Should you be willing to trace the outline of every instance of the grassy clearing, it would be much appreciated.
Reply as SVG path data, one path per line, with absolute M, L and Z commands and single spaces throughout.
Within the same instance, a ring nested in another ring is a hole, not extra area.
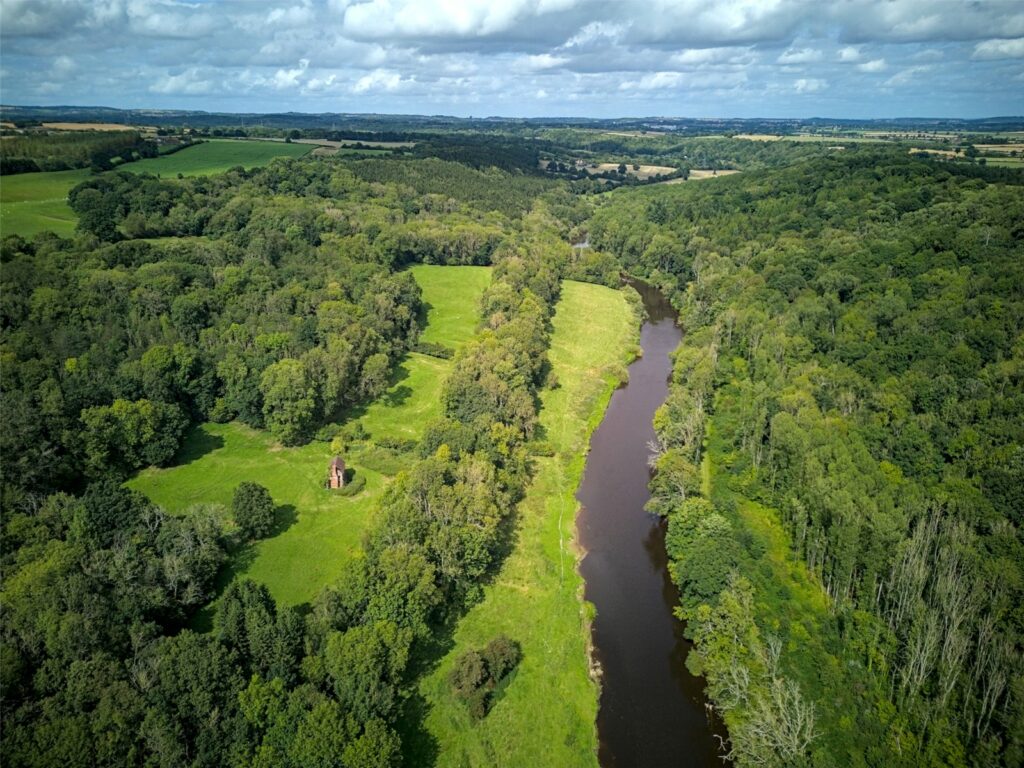
M 442 385 L 452 369 L 453 362 L 411 352 L 398 366 L 390 387 L 384 395 L 366 406 L 353 410 L 348 419 L 360 419 L 371 440 L 378 441 L 382 439 L 420 440 L 427 424 L 442 416 L 441 397 Z
M 614 386 L 610 369 L 626 360 L 636 338 L 636 319 L 621 293 L 605 287 L 566 281 L 554 320 L 550 360 L 561 387 L 542 392 L 541 424 L 547 440 L 557 449 L 554 458 L 538 458 L 532 483 L 518 511 L 515 546 L 480 601 L 458 625 L 451 650 L 421 683 L 420 693 L 428 705 L 424 726 L 437 747 L 436 766 L 596 766 L 596 737 L 597 687 L 588 674 L 586 606 L 581 601 L 582 584 L 573 547 L 577 503 L 574 496 L 582 474 L 587 443 L 602 416 Z M 520 642 L 524 657 L 504 695 L 482 722 L 473 723 L 464 704 L 453 698 L 446 678 L 456 657 L 470 648 L 479 648 L 501 632 Z M 409 736 L 409 764 L 423 763 L 422 743 Z
M 266 434 L 237 423 L 202 425 L 191 431 L 177 465 L 167 469 L 149 468 L 128 483 L 171 512 L 180 512 L 194 503 L 230 505 L 235 486 L 244 481 L 256 481 L 269 489 L 277 507 L 277 525 L 271 537 L 247 547 L 235 555 L 222 580 L 223 584 L 240 575 L 266 584 L 278 602 L 292 605 L 310 601 L 321 587 L 336 578 L 344 561 L 358 550 L 362 534 L 370 520 L 385 479 L 379 474 L 353 461 L 356 471 L 365 475 L 368 483 L 361 493 L 351 498 L 339 497 L 323 487 L 330 455 L 328 444 L 314 443 L 296 448 L 281 448 Z
M 366 488 L 353 498 L 338 496 L 323 487 L 331 454 L 328 443 L 314 442 L 298 448 L 281 448 L 268 434 L 237 423 L 200 425 L 189 434 L 175 467 L 146 469 L 127 483 L 175 514 L 197 503 L 229 505 L 235 488 L 241 481 L 255 481 L 268 488 L 278 508 L 278 522 L 274 535 L 237 553 L 221 578 L 221 587 L 240 575 L 266 584 L 278 602 L 291 605 L 307 602 L 337 577 L 344 562 L 359 551 L 362 535 L 372 520 L 379 496 L 395 469 L 405 463 L 404 459 L 381 451 L 375 442 L 385 438 L 419 440 L 426 424 L 441 413 L 440 391 L 453 362 L 413 353 L 401 362 L 386 393 L 373 403 L 349 413 L 348 420 L 360 419 L 371 440 L 352 448 L 346 457 L 348 465 L 367 478 Z M 468 315 L 444 336 L 454 346 L 472 337 L 479 319 L 472 312 L 491 276 L 488 268 L 427 266 L 414 270 L 426 300 L 435 307 L 433 318 L 444 323 L 446 308 L 453 307 Z M 448 272 L 461 272 L 471 277 L 460 282 Z M 453 279 L 464 288 L 452 291 Z
M 416 265 L 410 269 L 424 292 L 424 300 L 427 306 L 426 325 L 421 337 L 422 341 L 456 348 L 474 335 L 479 320 L 477 304 L 481 295 L 490 283 L 490 267 L 464 266 L 439 267 L 434 265 Z
M 77 222 L 77 217 L 67 204 L 66 199 L 69 190 L 88 177 L 90 172 L 86 169 L 66 171 L 9 175 L 0 177 L 0 235 L 17 234 L 28 237 L 45 230 L 53 231 L 63 236 L 72 236 Z
M 123 165 L 122 169 L 137 173 L 150 173 L 164 176 L 182 174 L 188 176 L 212 175 L 224 172 L 233 167 L 242 166 L 248 169 L 265 165 L 277 157 L 301 157 L 311 150 L 311 146 L 278 142 L 256 142 L 240 140 L 211 140 L 168 155 L 146 159 Z

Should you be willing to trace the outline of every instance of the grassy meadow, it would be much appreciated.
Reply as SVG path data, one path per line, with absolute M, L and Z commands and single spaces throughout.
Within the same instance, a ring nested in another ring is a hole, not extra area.
M 265 165 L 277 157 L 299 157 L 309 153 L 312 148 L 307 145 L 279 142 L 265 142 L 223 139 L 215 139 L 163 156 L 145 159 L 123 165 L 121 169 L 137 173 L 149 173 L 162 176 L 182 174 L 186 176 L 211 175 L 222 173 L 233 167 L 242 166 L 248 169 Z
M 92 174 L 88 169 L 0 176 L 0 235 L 16 234 L 28 237 L 49 230 L 66 237 L 74 235 L 77 218 L 66 202 L 68 192 Z M 277 142 L 259 142 L 235 140 L 213 140 L 160 157 L 120 165 L 119 170 L 168 176 L 213 175 L 239 165 L 249 168 L 265 165 L 277 157 L 297 157 L 309 153 L 312 146 Z
M 545 437 L 555 449 L 555 457 L 537 459 L 533 481 L 518 511 L 514 548 L 476 606 L 459 623 L 453 638 L 454 644 L 435 669 L 421 681 L 420 693 L 427 707 L 424 724 L 427 734 L 406 734 L 409 764 L 425 763 L 427 750 L 437 749 L 436 766 L 597 766 L 595 722 L 599 689 L 589 676 L 587 610 L 581 599 L 583 582 L 576 570 L 577 558 L 573 543 L 578 505 L 575 496 L 582 474 L 589 436 L 599 423 L 617 380 L 612 372 L 626 362 L 636 343 L 637 321 L 622 293 L 602 286 L 566 281 L 554 319 L 550 361 L 561 386 L 542 392 L 540 420 Z M 501 632 L 522 644 L 523 658 L 504 694 L 484 720 L 474 723 L 465 705 L 453 697 L 447 678 L 455 659 L 469 649 L 480 648 Z
M 358 552 L 363 532 L 372 519 L 377 501 L 390 476 L 407 461 L 382 449 L 374 442 L 385 438 L 417 440 L 428 421 L 440 414 L 440 390 L 453 362 L 411 352 L 398 366 L 389 389 L 374 402 L 349 414 L 349 419 L 359 419 L 370 439 L 353 447 L 345 457 L 350 467 L 367 479 L 366 487 L 354 497 L 342 497 L 323 488 L 331 455 L 329 443 L 317 442 L 289 449 L 276 444 L 269 434 L 237 423 L 199 425 L 190 434 L 174 467 L 145 469 L 127 484 L 175 514 L 197 503 L 229 505 L 235 487 L 244 480 L 257 482 L 268 488 L 279 510 L 275 534 L 238 552 L 223 575 L 222 586 L 235 577 L 244 576 L 266 584 L 278 602 L 291 605 L 307 602 L 324 586 L 337 577 L 345 560 Z M 426 300 L 433 308 L 427 318 L 445 319 L 449 310 L 463 319 L 449 327 L 444 338 L 454 347 L 466 342 L 474 333 L 479 320 L 473 311 L 490 278 L 490 268 L 425 266 L 414 269 Z
M 88 169 L 65 171 L 8 175 L 0 177 L 0 235 L 17 234 L 28 238 L 46 229 L 69 238 L 74 232 L 78 218 L 66 203 L 69 190 L 90 176 Z
M 490 267 L 462 266 L 439 268 L 432 265 L 417 265 L 409 268 L 424 290 L 424 300 L 427 306 L 426 322 L 421 341 L 452 347 L 457 347 L 474 334 L 479 320 L 476 301 L 490 283 Z

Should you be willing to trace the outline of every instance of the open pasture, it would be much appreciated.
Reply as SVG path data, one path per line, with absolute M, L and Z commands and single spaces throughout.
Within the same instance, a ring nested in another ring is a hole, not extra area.
M 66 171 L 9 175 L 0 177 L 0 235 L 17 234 L 28 238 L 46 229 L 66 237 L 73 235 L 78 218 L 66 203 L 69 190 L 88 177 L 90 172 L 86 169 Z
M 150 173 L 163 176 L 181 174 L 187 176 L 202 176 L 218 174 L 240 165 L 247 169 L 264 165 L 279 157 L 301 157 L 310 151 L 310 146 L 277 142 L 253 142 L 241 140 L 210 140 L 164 156 L 146 159 L 124 165 L 119 169 L 137 173 Z

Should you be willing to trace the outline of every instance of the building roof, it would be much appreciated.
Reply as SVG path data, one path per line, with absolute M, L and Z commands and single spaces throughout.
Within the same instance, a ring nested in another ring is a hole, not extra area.
M 345 470 L 345 464 L 344 460 L 340 457 L 336 457 L 331 461 L 330 467 L 332 470 L 338 468 Z

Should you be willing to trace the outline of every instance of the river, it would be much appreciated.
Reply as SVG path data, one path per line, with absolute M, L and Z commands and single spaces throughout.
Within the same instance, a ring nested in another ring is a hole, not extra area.
M 682 339 L 675 311 L 658 289 L 639 282 L 633 285 L 640 292 L 649 316 L 641 330 L 642 355 L 629 368 L 629 383 L 614 393 L 603 420 L 593 435 L 584 475 L 577 497 L 583 506 L 577 520 L 579 542 L 586 553 L 579 569 L 585 581 L 585 596 L 598 610 L 592 629 L 594 653 L 602 671 L 602 690 L 598 718 L 599 760 L 603 768 L 721 766 L 718 747 L 706 714 L 702 679 L 692 676 L 683 665 L 691 644 L 682 636 L 682 625 L 672 613 L 679 596 L 668 575 L 663 522 L 643 509 L 649 495 L 648 443 L 654 439 L 652 416 L 666 398 L 671 367 L 669 355 Z

